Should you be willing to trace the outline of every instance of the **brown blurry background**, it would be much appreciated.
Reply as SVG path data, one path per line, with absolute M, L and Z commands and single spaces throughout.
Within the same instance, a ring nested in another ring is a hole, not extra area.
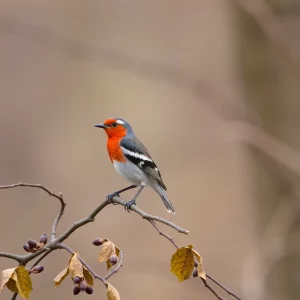
M 0 5 L 0 135 L 1 139 L 0 166 L 0 185 L 20 182 L 41 183 L 55 192 L 62 192 L 68 203 L 65 214 L 59 225 L 58 233 L 62 232 L 75 221 L 86 216 L 110 193 L 128 184 L 114 170 L 108 159 L 105 134 L 92 126 L 112 116 L 122 117 L 131 123 L 137 135 L 148 147 L 160 169 L 177 212 L 174 217 L 168 214 L 156 194 L 148 188 L 139 198 L 138 205 L 147 212 L 167 218 L 191 231 L 187 237 L 167 228 L 160 226 L 182 246 L 192 243 L 201 254 L 208 272 L 245 299 L 299 299 L 300 205 L 298 182 L 300 173 L 299 101 L 300 91 L 300 3 L 296 0 L 257 0 L 119 1 L 83 1 L 1 0 Z M 104 265 L 96 262 L 99 250 L 90 243 L 97 237 L 107 237 L 124 251 L 124 268 L 110 280 L 124 299 L 215 299 L 199 280 L 191 280 L 180 283 L 169 271 L 169 261 L 174 249 L 168 241 L 159 236 L 149 223 L 117 206 L 105 208 L 94 223 L 77 230 L 66 242 L 102 275 L 105 271 Z M 37 190 L 20 188 L 1 192 L 0 229 L 1 251 L 23 253 L 22 245 L 30 238 L 37 239 L 43 233 L 50 234 L 51 226 L 59 207 L 57 201 Z M 71 279 L 66 281 L 55 290 L 52 279 L 67 265 L 68 253 L 57 251 L 44 260 L 45 272 L 33 277 L 32 299 L 73 299 Z M 105 299 L 106 291 L 101 283 L 96 282 L 93 296 L 81 294 L 75 299 Z M 0 258 L 0 269 L 16 266 L 13 261 Z M 9 299 L 11 295 L 6 288 L 0 298 Z M 131 200 L 133 191 L 122 196 Z

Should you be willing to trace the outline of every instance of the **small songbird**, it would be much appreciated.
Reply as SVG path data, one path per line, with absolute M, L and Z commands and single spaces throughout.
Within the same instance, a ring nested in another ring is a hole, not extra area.
M 94 127 L 103 128 L 108 136 L 107 147 L 110 159 L 118 173 L 127 179 L 132 185 L 107 196 L 110 199 L 129 189 L 140 187 L 133 199 L 127 202 L 125 206 L 126 211 L 130 211 L 131 206 L 136 204 L 136 199 L 145 186 L 149 186 L 158 193 L 167 209 L 171 213 L 176 214 L 173 206 L 167 197 L 166 191 L 167 189 L 163 181 L 159 170 L 154 162 L 145 146 L 141 143 L 135 135 L 129 123 L 120 118 L 111 118 L 106 120 L 103 124 L 96 124 Z

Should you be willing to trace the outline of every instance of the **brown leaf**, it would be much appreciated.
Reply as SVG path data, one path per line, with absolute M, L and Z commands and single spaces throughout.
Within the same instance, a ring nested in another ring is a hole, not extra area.
M 88 269 L 83 265 L 83 272 L 84 278 L 88 284 L 88 285 L 93 286 L 93 277 L 90 273 Z
M 115 245 L 110 241 L 106 241 L 102 246 L 102 248 L 100 252 L 99 258 L 99 262 L 104 262 L 108 260 L 109 260 L 110 256 L 116 252 L 115 247 Z
M 2 271 L 1 276 L 1 286 L 0 290 L 2 291 L 3 287 L 6 285 L 8 289 L 9 289 L 13 292 L 18 292 L 21 297 L 27 299 L 28 299 L 32 290 L 32 282 L 28 270 L 26 270 L 24 266 L 20 266 L 16 268 L 13 268 Z
M 107 271 L 109 269 L 113 266 L 110 261 L 110 260 L 109 258 L 106 262 L 107 267 Z M 120 249 L 116 247 L 115 248 L 115 253 L 119 258 L 120 250 Z
M 83 266 L 81 262 L 79 257 L 79 253 L 76 251 L 74 251 L 71 258 L 69 262 L 69 271 L 72 278 L 72 279 L 77 276 L 81 278 L 83 278 Z
M 178 249 L 173 255 L 171 261 L 171 273 L 173 273 L 177 277 L 179 281 L 183 281 L 189 278 L 190 278 L 194 268 L 194 257 L 192 249 L 192 245 L 187 246 L 189 247 L 183 247 Z
M 119 293 L 110 283 L 107 283 L 105 284 L 108 290 L 107 293 L 108 300 L 119 300 L 121 299 Z
M 1 274 L 1 283 L 0 290 L 1 292 L 6 284 L 7 288 L 13 292 L 17 292 L 18 291 L 17 289 L 15 280 L 11 278 L 13 275 L 16 269 L 17 268 L 11 268 L 9 269 L 3 270 Z
M 198 271 L 198 276 L 205 280 L 206 280 L 206 273 L 203 266 L 203 261 L 201 257 L 200 256 L 200 261 L 199 261 L 197 269 Z
M 69 272 L 69 268 L 68 267 L 66 268 L 57 275 L 54 279 L 55 283 L 55 287 L 58 287 L 64 279 L 68 276 Z

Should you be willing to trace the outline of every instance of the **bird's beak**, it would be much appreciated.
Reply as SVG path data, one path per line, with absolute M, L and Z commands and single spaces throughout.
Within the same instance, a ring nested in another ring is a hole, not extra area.
M 95 125 L 94 126 L 94 127 L 106 129 L 104 128 L 108 128 L 108 126 L 104 124 L 97 124 Z

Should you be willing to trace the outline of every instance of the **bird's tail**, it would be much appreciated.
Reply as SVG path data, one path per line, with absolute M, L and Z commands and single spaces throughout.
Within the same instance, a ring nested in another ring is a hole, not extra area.
M 172 204 L 169 200 L 167 196 L 166 192 L 163 187 L 159 185 L 158 192 L 161 197 L 162 200 L 168 212 L 171 213 L 175 214 L 175 212 L 174 208 Z

